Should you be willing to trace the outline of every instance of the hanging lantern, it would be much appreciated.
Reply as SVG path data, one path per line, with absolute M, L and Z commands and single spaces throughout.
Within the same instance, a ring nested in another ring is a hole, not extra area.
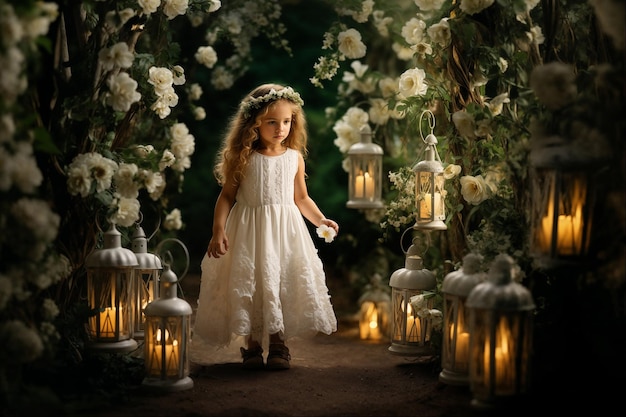
M 417 218 L 414 227 L 416 229 L 431 230 L 448 230 L 445 221 L 446 217 L 445 212 L 445 201 L 446 191 L 444 187 L 445 183 L 444 173 L 444 169 L 438 154 L 436 146 L 438 142 L 434 134 L 433 134 L 435 123 L 434 115 L 429 110 L 421 114 L 423 115 L 428 113 L 431 132 L 423 140 L 426 145 L 425 154 L 425 159 L 417 163 L 412 169 L 415 173 L 416 199 Z
M 142 339 L 144 335 L 144 326 L 145 322 L 144 309 L 151 302 L 159 297 L 159 276 L 162 266 L 160 258 L 154 254 L 147 252 L 148 240 L 142 227 L 138 223 L 133 235 L 132 246 L 132 250 L 135 254 L 137 258 L 138 264 L 135 271 L 135 296 L 136 294 L 134 317 L 134 337 L 137 339 Z
M 470 389 L 473 396 L 472 405 L 479 408 L 495 408 L 515 402 L 528 392 L 530 385 L 530 373 L 533 324 L 532 316 L 535 306 L 530 292 L 522 285 L 512 280 L 516 264 L 510 256 L 502 254 L 496 257 L 488 273 L 487 281 L 476 285 L 467 298 L 466 306 L 469 310 L 470 322 L 470 340 L 469 371 Z
M 179 391 L 193 388 L 193 381 L 189 376 L 189 368 L 188 345 L 191 334 L 191 322 L 192 308 L 188 303 L 177 295 L 178 278 L 166 263 L 160 279 L 160 297 L 147 305 L 144 312 L 146 318 L 144 340 L 145 377 L 141 385 L 169 391 Z
M 134 284 L 135 267 L 138 265 L 137 258 L 133 252 L 121 246 L 121 234 L 116 228 L 112 223 L 110 229 L 104 233 L 104 249 L 96 249 L 87 257 L 85 263 L 87 271 L 87 297 L 90 310 L 95 313 L 88 318 L 88 326 L 89 348 L 113 352 L 129 352 L 137 349 L 137 343 L 133 338 Z
M 482 256 L 470 252 L 463 259 L 463 264 L 461 268 L 446 275 L 442 283 L 443 303 L 443 326 L 442 365 L 443 369 L 439 375 L 439 381 L 451 385 L 469 385 L 469 361 L 470 327 L 469 314 L 465 306 L 468 295 L 474 287 L 485 280 L 486 274 L 480 271 Z
M 392 288 L 392 314 L 391 345 L 388 350 L 394 354 L 406 356 L 423 356 L 432 355 L 433 351 L 430 346 L 430 338 L 432 327 L 432 320 L 429 315 L 421 314 L 423 309 L 433 309 L 433 299 L 429 298 L 430 292 L 436 289 L 436 278 L 432 272 L 423 268 L 423 260 L 418 254 L 418 247 L 413 243 L 406 252 L 405 267 L 397 270 L 392 273 L 389 284 Z
M 358 300 L 360 306 L 359 325 L 359 334 L 361 340 L 372 340 L 377 341 L 389 336 L 391 301 L 389 294 L 382 286 L 380 274 L 374 274 L 371 281 L 370 287 Z
M 600 156 L 592 156 L 595 152 L 590 148 L 561 141 L 533 149 L 530 156 L 532 185 L 531 240 L 531 250 L 537 264 L 541 268 L 550 269 L 563 266 L 579 266 L 588 256 L 591 236 L 592 220 L 596 186 L 594 177 L 600 172 L 604 158 Z
M 384 207 L 381 199 L 382 189 L 382 161 L 383 151 L 381 147 L 372 142 L 372 132 L 369 125 L 365 124 L 361 129 L 361 141 L 352 145 L 348 151 L 349 165 L 349 200 L 346 205 L 348 208 L 371 209 L 376 209 Z

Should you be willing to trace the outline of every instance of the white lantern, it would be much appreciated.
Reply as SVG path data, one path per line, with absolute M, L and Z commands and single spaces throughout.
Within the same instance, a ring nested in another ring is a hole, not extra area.
M 442 283 L 443 303 L 443 318 L 442 369 L 439 376 L 440 381 L 447 384 L 460 386 L 469 385 L 469 362 L 470 326 L 469 313 L 465 306 L 468 295 L 474 287 L 485 280 L 486 274 L 480 270 L 482 260 L 482 256 L 471 252 L 463 258 L 463 264 L 461 268 L 446 275 Z
M 147 305 L 144 311 L 146 317 L 144 342 L 145 376 L 142 385 L 166 391 L 178 391 L 193 388 L 193 381 L 189 376 L 189 367 L 188 346 L 191 334 L 191 322 L 192 308 L 186 301 L 178 297 L 177 292 L 178 278 L 166 263 L 160 279 L 160 297 Z
M 414 229 L 431 230 L 448 230 L 445 221 L 446 217 L 445 210 L 445 200 L 446 192 L 445 187 L 444 169 L 438 154 L 436 147 L 438 141 L 433 133 L 434 129 L 434 116 L 431 111 L 427 111 L 429 116 L 431 131 L 424 140 L 426 147 L 424 160 L 418 162 L 413 168 L 415 175 L 415 192 L 417 216 Z
M 148 240 L 142 227 L 138 223 L 133 235 L 132 246 L 132 250 L 137 258 L 138 263 L 135 273 L 135 294 L 136 298 L 135 302 L 134 321 L 134 337 L 137 339 L 142 339 L 144 335 L 144 326 L 145 322 L 144 309 L 149 303 L 159 297 L 159 275 L 162 269 L 162 263 L 158 256 L 147 251 Z
M 592 151 L 561 140 L 555 143 L 533 149 L 530 156 L 532 185 L 531 240 L 531 251 L 537 265 L 542 268 L 551 269 L 566 266 L 581 266 L 587 257 L 590 245 L 596 184 L 594 179 L 600 172 L 605 159 L 601 156 L 591 157 Z
M 381 197 L 382 193 L 382 163 L 383 151 L 381 147 L 372 142 L 372 132 L 369 125 L 365 124 L 361 129 L 361 141 L 352 145 L 348 151 L 349 165 L 349 200 L 346 205 L 349 208 L 372 209 L 376 209 L 384 207 Z
M 360 306 L 359 323 L 359 335 L 361 340 L 372 340 L 376 341 L 380 340 L 384 337 L 389 337 L 391 302 L 391 298 L 388 292 L 382 286 L 380 274 L 374 274 L 371 280 L 370 286 L 358 300 Z
M 423 268 L 423 260 L 418 254 L 418 248 L 413 243 L 406 252 L 405 267 L 397 270 L 392 273 L 389 284 L 392 288 L 392 315 L 391 344 L 389 351 L 394 354 L 405 356 L 425 356 L 432 355 L 433 351 L 430 345 L 430 338 L 432 327 L 432 320 L 428 315 L 420 316 L 418 309 L 426 308 L 431 310 L 433 306 L 433 298 L 424 299 L 424 293 L 436 290 L 436 278 L 432 272 Z M 418 301 L 425 302 L 418 307 L 416 305 Z
M 110 352 L 129 352 L 137 349 L 137 342 L 133 339 L 134 281 L 135 268 L 138 264 L 135 254 L 130 250 L 121 247 L 121 234 L 112 223 L 110 229 L 104 233 L 104 247 L 93 251 L 86 259 L 85 263 L 87 271 L 87 295 L 89 307 L 92 313 L 88 320 L 88 333 L 89 341 L 88 348 Z
M 535 307 L 531 294 L 525 287 L 513 280 L 515 264 L 510 256 L 503 254 L 496 257 L 489 271 L 487 281 L 476 285 L 469 295 L 466 304 L 470 314 L 470 387 L 473 397 L 471 404 L 478 408 L 498 408 L 516 403 L 529 391 L 530 385 L 532 340 L 533 330 L 533 311 Z

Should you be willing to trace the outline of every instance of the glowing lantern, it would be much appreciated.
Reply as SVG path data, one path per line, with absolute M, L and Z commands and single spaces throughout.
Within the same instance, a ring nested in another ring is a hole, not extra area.
M 533 149 L 530 156 L 532 185 L 531 240 L 531 250 L 537 264 L 541 268 L 549 269 L 565 266 L 575 266 L 580 264 L 587 258 L 591 239 L 593 210 L 595 202 L 595 176 L 600 173 L 604 158 L 601 151 L 596 157 L 592 148 L 568 143 L 560 139 L 553 143 Z
M 372 133 L 369 125 L 365 124 L 361 129 L 361 141 L 352 145 L 348 152 L 349 162 L 350 166 L 349 171 L 349 200 L 346 205 L 349 208 L 374 209 L 384 207 L 381 199 L 382 189 L 382 161 L 383 151 L 381 147 L 372 142 Z
M 418 248 L 413 243 L 406 252 L 405 267 L 397 270 L 392 273 L 389 284 L 392 288 L 392 316 L 391 345 L 388 350 L 394 354 L 405 356 L 424 356 L 433 354 L 430 344 L 430 339 L 432 324 L 430 316 L 420 316 L 418 308 L 432 309 L 433 300 L 424 298 L 425 293 L 436 289 L 436 278 L 432 272 L 423 268 L 423 260 L 418 254 Z
M 372 278 L 370 287 L 359 299 L 360 310 L 359 321 L 359 331 L 360 339 L 365 340 L 381 340 L 383 336 L 387 338 L 389 334 L 391 303 L 391 299 L 387 291 L 382 287 L 380 274 L 375 274 Z
M 416 188 L 415 192 L 417 215 L 416 223 L 413 227 L 416 229 L 431 230 L 448 230 L 445 221 L 446 217 L 445 210 L 445 201 L 446 191 L 444 187 L 445 183 L 444 170 L 436 148 L 438 141 L 433 133 L 434 129 L 434 116 L 431 111 L 426 111 L 421 115 L 429 114 L 431 133 L 426 136 L 423 140 L 426 145 L 425 154 L 425 159 L 417 163 L 413 168 L 415 175 L 415 184 Z
M 142 227 L 138 223 L 133 235 L 132 246 L 132 250 L 137 258 L 138 263 L 135 273 L 135 279 L 136 287 L 135 294 L 136 298 L 134 316 L 134 338 L 141 339 L 144 335 L 144 326 L 145 322 L 144 309 L 149 303 L 159 297 L 159 276 L 162 266 L 160 258 L 154 254 L 147 252 L 148 240 Z
M 193 381 L 189 376 L 189 367 L 188 346 L 191 334 L 191 321 L 192 308 L 186 301 L 178 297 L 177 292 L 178 278 L 166 263 L 160 279 L 160 297 L 147 305 L 144 311 L 146 317 L 144 345 L 145 370 L 146 375 L 141 385 L 169 391 L 178 391 L 193 388 Z
M 479 254 L 470 253 L 463 258 L 463 264 L 460 269 L 449 273 L 444 279 L 442 284 L 443 302 L 443 317 L 442 370 L 439 376 L 439 381 L 452 385 L 469 385 L 469 360 L 470 326 L 469 313 L 465 306 L 468 295 L 474 287 L 485 280 L 486 274 L 480 270 L 482 258 Z
M 533 326 L 533 311 L 535 307 L 531 294 L 525 287 L 512 280 L 516 265 L 510 256 L 502 254 L 496 257 L 489 271 L 487 281 L 476 285 L 469 295 L 466 303 L 470 317 L 470 389 L 473 396 L 472 405 L 478 408 L 496 408 L 507 405 L 519 400 L 530 388 L 530 372 Z
M 121 234 L 112 223 L 110 229 L 104 233 L 104 247 L 93 251 L 86 259 L 85 263 L 87 271 L 87 295 L 89 307 L 93 313 L 88 320 L 88 333 L 89 341 L 88 348 L 112 352 L 128 352 L 137 349 L 137 343 L 133 338 L 133 329 L 132 314 L 134 310 L 134 276 L 137 259 L 133 251 L 121 247 Z

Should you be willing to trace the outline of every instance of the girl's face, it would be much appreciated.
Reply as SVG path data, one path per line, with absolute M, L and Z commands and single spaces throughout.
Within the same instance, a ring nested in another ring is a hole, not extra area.
M 266 147 L 274 147 L 280 145 L 287 137 L 291 128 L 293 112 L 292 104 L 287 100 L 278 100 L 270 106 L 270 109 L 266 115 L 261 118 L 261 124 L 258 128 L 260 139 Z

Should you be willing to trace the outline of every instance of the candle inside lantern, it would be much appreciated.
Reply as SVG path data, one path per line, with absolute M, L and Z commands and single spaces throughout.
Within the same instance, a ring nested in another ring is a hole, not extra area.
M 455 353 L 455 363 L 457 366 L 461 365 L 465 366 L 468 364 L 469 354 L 469 338 L 470 336 L 468 332 L 459 332 L 457 338 Z
M 156 335 L 156 341 L 152 350 L 154 354 L 153 360 L 152 361 L 151 372 L 154 373 L 160 374 L 162 369 L 165 369 L 165 375 L 176 375 L 178 371 L 179 345 L 177 340 L 170 337 L 169 332 L 165 329 L 165 336 L 162 341 L 160 328 L 158 329 Z
M 116 307 L 107 307 L 99 313 L 99 336 L 106 338 L 112 338 L 116 336 L 117 326 L 116 319 L 116 315 L 117 311 Z M 119 316 L 119 320 L 120 326 L 123 322 L 122 310 L 120 307 Z
M 513 360 L 514 356 L 510 346 L 512 334 L 504 318 L 502 318 L 496 330 L 494 350 L 494 362 L 493 364 L 495 376 L 495 388 L 500 391 L 508 389 L 514 385 L 514 373 L 515 365 Z M 488 387 L 491 375 L 490 371 L 491 367 L 491 354 L 490 343 L 485 343 L 483 358 L 484 362 L 484 374 L 487 387 Z
M 420 218 L 431 218 L 432 214 L 431 208 L 432 204 L 431 193 L 425 193 L 424 198 L 420 200 Z M 435 191 L 434 198 L 434 218 L 439 218 L 444 217 L 444 207 L 441 200 L 441 193 Z
M 560 214 L 557 219 L 556 251 L 561 255 L 574 255 L 580 251 L 582 243 L 582 209 L 581 205 L 577 205 L 572 215 Z M 552 239 L 554 211 L 554 203 L 551 199 L 549 203 L 547 215 L 542 218 L 542 230 L 544 238 L 540 242 L 541 248 L 545 251 L 549 251 Z
M 378 340 L 382 338 L 381 330 L 378 324 L 379 317 L 378 316 L 377 305 L 373 302 L 364 302 L 362 305 L 362 314 L 360 324 L 360 338 L 364 340 L 367 339 Z
M 407 306 L 406 334 L 406 342 L 419 342 L 421 339 L 421 323 L 419 317 L 414 317 L 413 309 L 410 303 L 408 303 Z
M 374 179 L 370 176 L 369 172 L 366 172 L 356 176 L 355 183 L 355 197 L 359 198 L 374 199 Z

